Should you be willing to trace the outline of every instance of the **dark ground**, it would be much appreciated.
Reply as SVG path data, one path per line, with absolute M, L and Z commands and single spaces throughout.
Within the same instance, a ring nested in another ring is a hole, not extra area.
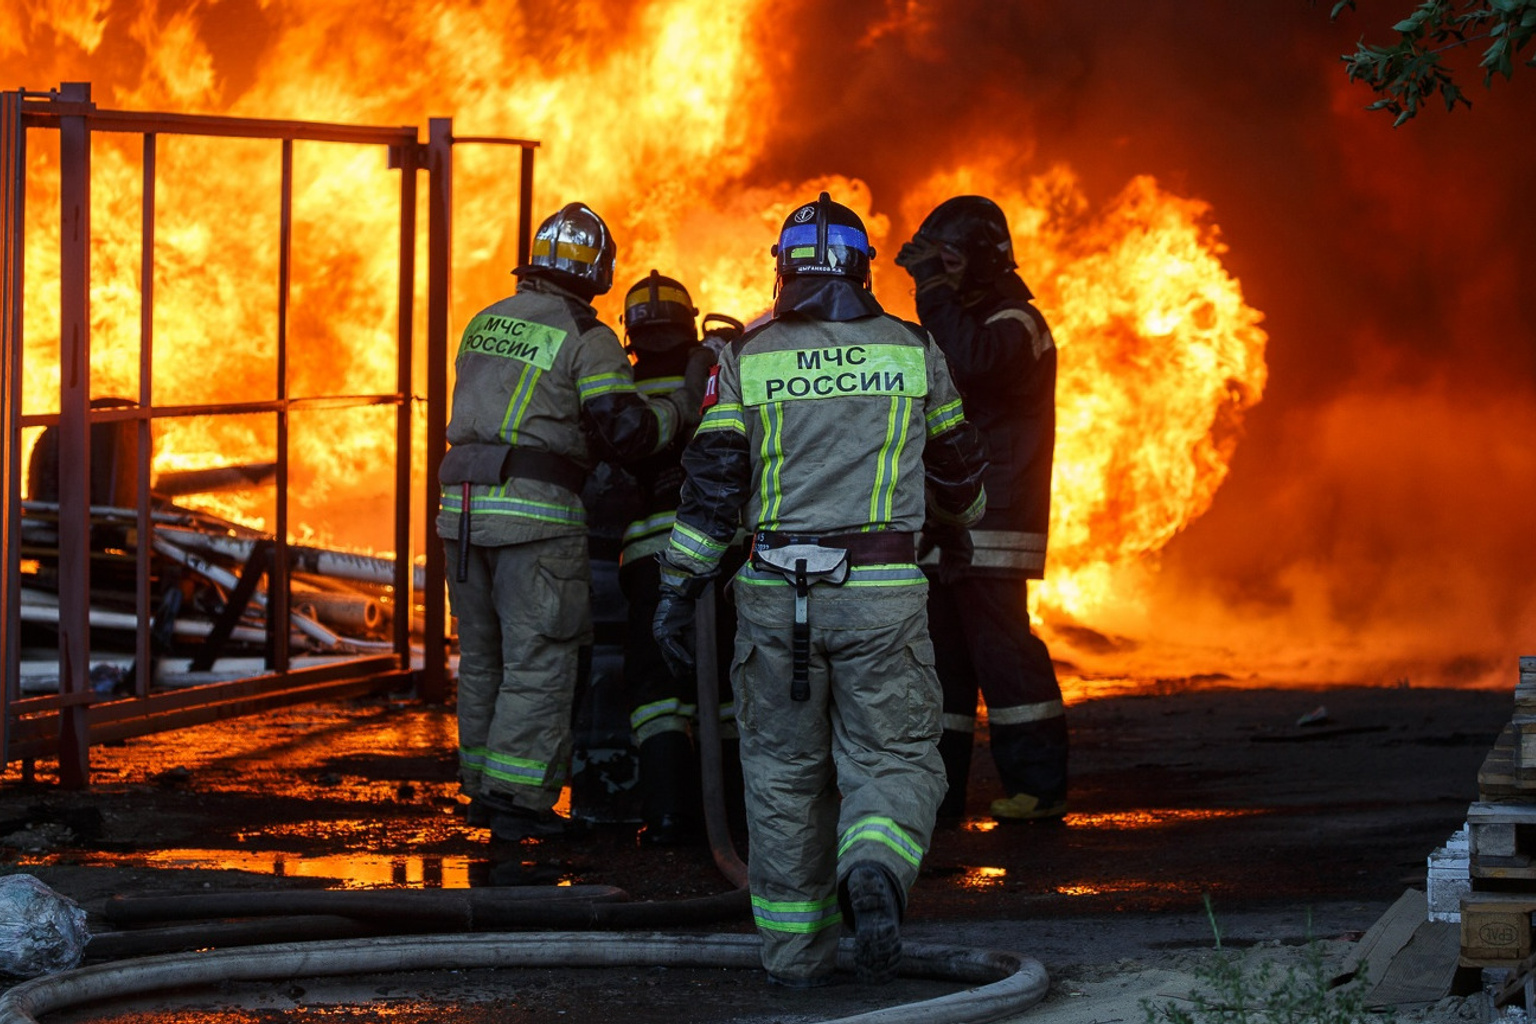
M 982 812 L 996 793 L 990 758 L 978 748 L 966 824 L 938 832 L 911 900 L 906 933 L 914 940 L 1012 950 L 1037 957 L 1056 980 L 1104 965 L 1212 945 L 1203 899 L 1208 893 L 1228 945 L 1359 936 L 1409 887 L 1424 888 L 1426 857 L 1460 826 L 1477 794 L 1476 771 L 1513 710 L 1513 693 L 1408 689 L 1198 689 L 1154 683 L 1155 693 L 1097 699 L 1071 705 L 1073 804 L 1065 823 L 994 827 Z M 29 872 L 89 911 L 93 932 L 114 929 L 101 916 L 109 897 L 284 889 L 577 884 L 619 887 L 635 900 L 670 901 L 725 893 L 731 888 L 705 848 L 651 849 L 637 845 L 632 826 L 602 825 L 576 838 L 506 848 L 463 826 L 456 812 L 452 711 L 383 698 L 338 705 L 310 705 L 97 750 L 90 791 L 64 792 L 52 785 L 48 764 L 26 785 L 13 764 L 0 785 L 0 872 Z M 608 989 L 632 1024 L 736 1019 L 815 1020 L 950 990 L 906 978 L 877 998 L 851 983 L 800 998 L 767 993 L 752 972 L 668 972 L 655 967 L 600 974 L 579 999 L 560 972 L 533 973 L 520 990 L 519 1019 L 573 1020 L 571 1000 L 594 1011 Z M 744 916 L 696 925 L 701 932 L 750 932 Z M 398 999 L 385 984 L 370 989 L 374 1002 Z M 427 1019 L 400 1005 L 388 1020 Z M 1321 709 L 1316 724 L 1296 724 Z

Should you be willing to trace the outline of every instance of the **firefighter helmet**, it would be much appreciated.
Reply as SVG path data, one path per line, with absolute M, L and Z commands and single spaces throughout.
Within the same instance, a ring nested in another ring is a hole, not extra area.
M 1010 234 L 1005 214 L 995 202 L 982 196 L 966 195 L 947 199 L 928 215 L 916 232 L 917 236 L 958 251 L 965 258 L 965 271 L 961 283 L 962 289 L 987 287 L 1016 267 Z
M 627 292 L 621 320 L 631 343 L 647 348 L 646 342 L 652 338 L 665 341 L 664 347 L 672 347 L 679 341 L 697 339 L 695 320 L 697 312 L 684 285 L 652 269 L 648 276 L 637 281 Z
M 611 290 L 616 247 L 604 221 L 584 203 L 575 202 L 568 204 L 545 220 L 535 232 L 530 260 L 531 266 L 544 268 L 574 278 L 578 290 L 596 296 Z
M 869 285 L 871 263 L 875 255 L 863 223 L 854 211 L 831 200 L 828 192 L 822 192 L 816 201 L 797 207 L 785 220 L 778 243 L 771 250 L 776 259 L 777 283 L 781 286 L 786 279 L 794 276 L 828 274 L 851 278 L 867 289 Z

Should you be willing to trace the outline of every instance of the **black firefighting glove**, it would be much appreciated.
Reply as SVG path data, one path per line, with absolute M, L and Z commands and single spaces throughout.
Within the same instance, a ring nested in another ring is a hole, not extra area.
M 924 525 L 918 544 L 918 557 L 920 561 L 936 548 L 940 550 L 937 577 L 941 584 L 952 584 L 964 577 L 972 562 L 974 554 L 974 546 L 968 529 L 962 526 L 945 524 L 930 521 Z
M 916 235 L 901 247 L 895 259 L 896 264 L 903 267 L 913 278 L 918 294 L 939 286 L 958 287 L 964 273 L 966 261 L 963 255 L 952 246 L 938 244 L 920 235 Z
M 663 555 L 657 555 L 660 571 L 659 598 L 652 625 L 652 634 L 661 655 L 674 677 L 681 681 L 693 681 L 696 664 L 695 651 L 695 602 L 708 583 L 708 577 L 694 576 L 672 566 Z

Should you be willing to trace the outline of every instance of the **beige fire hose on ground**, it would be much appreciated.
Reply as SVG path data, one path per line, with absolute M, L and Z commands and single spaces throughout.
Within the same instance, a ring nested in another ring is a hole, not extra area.
M 229 981 L 287 981 L 298 978 L 398 971 L 483 968 L 651 966 L 760 969 L 760 938 L 741 934 L 692 935 L 622 934 L 586 931 L 471 933 L 329 938 L 321 941 L 232 946 L 207 951 L 134 957 L 61 972 L 19 984 L 0 995 L 0 1024 L 37 1024 L 37 1016 L 84 1004 Z M 369 925 L 370 911 L 421 929 L 519 923 L 605 927 L 657 925 L 743 913 L 747 870 L 730 841 L 721 782 L 713 594 L 706 594 L 698 604 L 699 713 L 708 832 L 717 866 L 738 889 L 720 896 L 670 903 L 629 903 L 622 890 L 593 886 L 567 888 L 555 894 L 525 890 L 394 894 L 342 892 L 201 894 L 197 896 L 115 900 L 108 915 L 122 921 L 204 920 L 213 915 L 308 914 L 268 920 L 267 925 L 341 936 Z M 1018 953 L 907 942 L 900 970 L 901 976 L 964 983 L 975 987 L 941 997 L 840 1018 L 827 1024 L 979 1024 L 1011 1017 L 1038 1003 L 1048 990 L 1048 976 L 1039 961 Z M 151 947 L 155 941 L 182 942 L 186 936 L 128 931 L 98 936 L 116 950 Z M 853 939 L 839 944 L 838 968 L 853 971 Z M 263 921 L 229 922 L 250 934 L 220 936 L 223 941 L 248 940 Z
M 231 981 L 288 981 L 300 978 L 398 971 L 470 969 L 475 968 L 648 966 L 759 969 L 761 944 L 756 936 L 731 934 L 689 936 L 596 934 L 589 932 L 398 936 L 331 942 L 273 944 L 126 960 L 70 970 L 17 985 L 0 996 L 0 1024 L 37 1024 L 37 1017 L 74 1006 Z M 970 983 L 976 987 L 936 998 L 840 1018 L 828 1024 L 950 1024 L 996 1021 L 1024 1011 L 1045 996 L 1049 980 L 1040 962 L 1016 953 L 911 943 L 906 946 L 901 971 L 903 976 Z M 839 949 L 839 967 L 853 969 L 853 940 L 844 940 Z

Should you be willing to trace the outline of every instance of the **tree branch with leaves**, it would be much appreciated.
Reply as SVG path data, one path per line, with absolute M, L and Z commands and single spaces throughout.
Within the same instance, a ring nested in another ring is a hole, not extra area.
M 1400 41 L 1390 46 L 1369 46 L 1362 39 L 1354 53 L 1342 56 L 1350 81 L 1363 81 L 1381 97 L 1366 108 L 1395 114 L 1394 128 L 1415 116 L 1423 104 L 1440 94 L 1449 112 L 1459 104 L 1472 106 L 1441 57 L 1454 50 L 1481 45 L 1485 87 L 1491 88 L 1495 75 L 1511 78 L 1517 60 L 1536 36 L 1536 0 L 1424 0 L 1409 16 L 1392 26 Z M 1336 0 L 1330 17 L 1336 20 L 1344 11 L 1356 9 L 1356 0 Z M 1528 66 L 1536 66 L 1536 53 L 1520 62 Z

